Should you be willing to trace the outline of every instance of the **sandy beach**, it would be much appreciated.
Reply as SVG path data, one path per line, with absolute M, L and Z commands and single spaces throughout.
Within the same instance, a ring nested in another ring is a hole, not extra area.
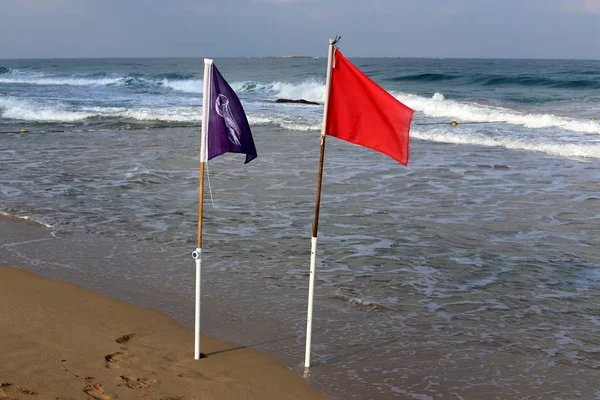
M 122 398 L 177 399 L 326 399 L 321 394 L 308 386 L 300 376 L 281 365 L 275 358 L 258 351 L 203 336 L 202 350 L 208 357 L 199 361 L 193 360 L 193 333 L 169 317 L 157 311 L 126 303 L 82 288 L 72 284 L 45 279 L 26 271 L 6 266 L 0 266 L 0 302 L 2 309 L 0 316 L 0 398 L 17 399 L 72 399 L 91 398 L 103 400 Z

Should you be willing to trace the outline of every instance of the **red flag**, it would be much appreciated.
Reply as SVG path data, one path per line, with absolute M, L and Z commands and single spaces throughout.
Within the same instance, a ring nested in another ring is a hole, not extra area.
M 409 154 L 409 133 L 410 125 L 414 111 L 403 104 L 369 78 L 345 58 L 338 49 L 334 49 L 334 60 L 332 69 L 327 117 L 326 134 L 353 143 L 375 150 L 387 155 L 401 163 L 407 165 Z

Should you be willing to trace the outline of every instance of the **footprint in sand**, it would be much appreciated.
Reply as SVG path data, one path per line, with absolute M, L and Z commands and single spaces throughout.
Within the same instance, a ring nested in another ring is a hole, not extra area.
M 84 392 L 93 398 L 97 400 L 111 400 L 111 397 L 109 395 L 105 394 L 104 390 L 101 384 L 97 383 L 99 384 L 89 384 L 84 388 Z
M 32 390 L 21 388 L 17 388 L 17 392 L 21 393 L 22 394 L 29 395 L 33 396 L 38 395 L 38 392 Z
M 135 335 L 135 333 L 131 333 L 118 337 L 119 338 L 115 339 L 116 343 L 123 344 L 127 344 Z
M 157 380 L 152 378 L 136 378 L 132 376 L 124 375 L 120 377 L 125 383 L 128 388 L 136 390 L 144 389 L 157 382 Z
M 105 362 L 106 360 L 105 366 L 108 368 L 116 367 L 121 360 L 128 354 L 124 352 L 117 352 L 115 353 L 109 354 L 105 356 Z
M 9 397 L 8 396 L 4 391 L 3 388 L 6 389 L 12 386 L 13 386 L 13 384 L 8 382 L 0 382 L 0 399 L 4 399 Z M 27 395 L 34 396 L 38 395 L 39 393 L 35 391 L 23 388 L 18 387 L 15 389 L 18 393 Z
M 1 388 L 6 388 L 12 385 L 11 383 L 5 382 L 0 382 L 0 399 L 3 399 L 8 397 L 5 393 L 3 389 Z

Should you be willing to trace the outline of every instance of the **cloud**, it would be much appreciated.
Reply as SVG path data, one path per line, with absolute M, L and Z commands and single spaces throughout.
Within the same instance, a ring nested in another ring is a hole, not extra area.
M 600 14 L 600 0 L 562 0 L 562 8 L 567 11 L 571 13 L 578 14 Z

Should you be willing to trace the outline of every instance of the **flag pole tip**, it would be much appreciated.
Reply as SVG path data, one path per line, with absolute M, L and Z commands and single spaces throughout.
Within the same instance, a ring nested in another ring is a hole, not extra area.
M 199 357 L 194 359 L 198 360 L 207 358 L 207 357 L 204 353 L 200 353 Z

